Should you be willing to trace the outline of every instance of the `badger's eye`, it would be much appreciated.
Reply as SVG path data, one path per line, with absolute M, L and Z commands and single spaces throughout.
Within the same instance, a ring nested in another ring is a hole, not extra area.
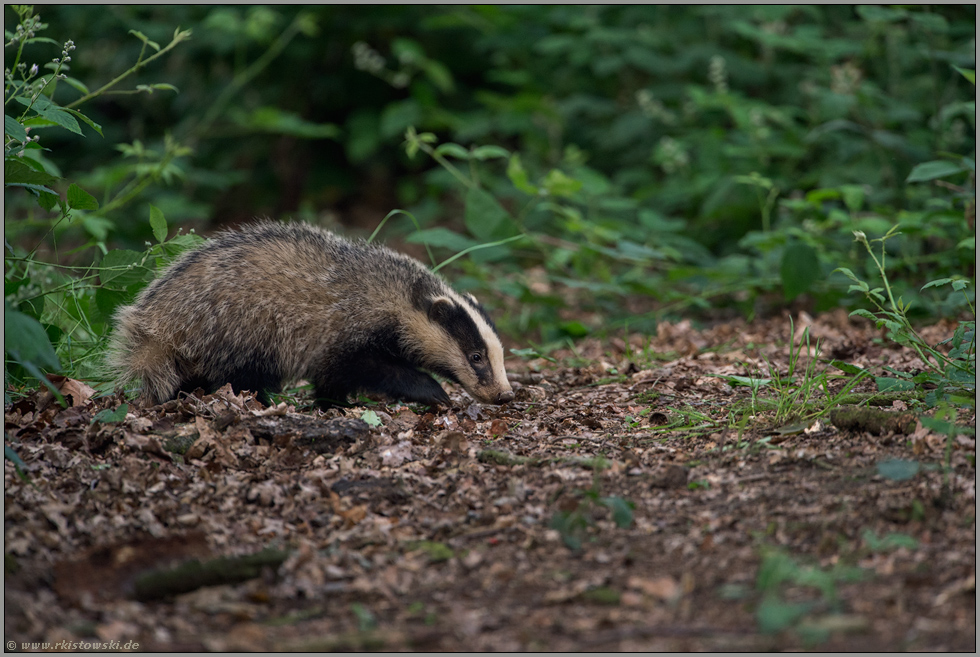
M 469 359 L 472 364 L 477 364 L 481 363 L 483 359 L 481 354 L 479 352 L 475 352 L 469 355 Z

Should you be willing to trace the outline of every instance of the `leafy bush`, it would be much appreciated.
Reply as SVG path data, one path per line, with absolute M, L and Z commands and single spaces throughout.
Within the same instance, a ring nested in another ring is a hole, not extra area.
M 162 50 L 137 32 L 135 36 L 158 53 L 145 59 L 142 51 L 135 65 L 93 93 L 82 82 L 65 74 L 76 46 L 70 39 L 63 44 L 61 54 L 43 67 L 24 61 L 25 45 L 57 45 L 57 41 L 37 35 L 47 27 L 29 6 L 13 6 L 19 20 L 14 32 L 5 33 L 5 48 L 11 50 L 12 67 L 5 71 L 5 167 L 6 211 L 18 216 L 5 224 L 5 378 L 17 380 L 28 374 L 42 381 L 58 394 L 43 373 L 65 369 L 77 376 L 94 373 L 111 314 L 118 305 L 129 300 L 153 277 L 158 259 L 165 260 L 198 241 L 194 236 L 179 236 L 166 242 L 167 225 L 159 211 L 151 207 L 150 222 L 159 243 L 141 253 L 106 249 L 107 222 L 104 213 L 127 204 L 141 190 L 165 172 L 165 161 L 134 170 L 130 181 L 102 204 L 75 182 L 67 182 L 40 142 L 48 129 L 61 129 L 83 137 L 80 121 L 102 136 L 102 127 L 74 107 L 106 93 L 123 79 L 190 36 L 190 32 L 175 31 L 172 43 Z M 67 254 L 61 254 L 58 239 L 67 228 L 82 225 L 92 240 Z M 62 106 L 53 99 L 61 82 L 83 94 L 78 100 Z M 21 245 L 31 233 L 43 233 L 29 249 Z M 94 249 L 101 260 L 92 265 L 90 252 Z M 79 252 L 87 252 L 87 263 L 80 258 Z
M 955 6 L 904 8 L 829 6 L 591 6 L 389 7 L 45 6 L 45 26 L 29 7 L 9 6 L 20 27 L 6 35 L 5 156 L 6 182 L 25 189 L 6 198 L 6 298 L 12 309 L 40 321 L 62 364 L 74 371 L 97 355 L 113 309 L 133 296 L 157 269 L 194 238 L 161 239 L 162 216 L 178 227 L 272 215 L 310 220 L 366 233 L 396 206 L 417 220 L 387 224 L 383 238 L 425 245 L 458 285 L 501 307 L 501 328 L 547 341 L 624 328 L 650 332 L 661 317 L 731 309 L 750 316 L 795 302 L 814 311 L 860 303 L 832 271 L 845 267 L 863 281 L 881 275 L 872 257 L 853 243 L 852 232 L 890 237 L 883 271 L 910 318 L 971 316 L 975 293 L 975 193 L 974 12 Z M 72 33 L 77 51 L 37 35 L 45 28 Z M 962 291 L 925 283 L 962 280 Z

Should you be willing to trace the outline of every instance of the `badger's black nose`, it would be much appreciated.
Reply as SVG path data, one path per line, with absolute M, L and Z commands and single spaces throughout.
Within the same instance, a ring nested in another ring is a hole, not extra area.
M 506 391 L 498 394 L 495 400 L 497 404 L 503 404 L 511 401 L 514 399 L 515 395 L 513 391 Z

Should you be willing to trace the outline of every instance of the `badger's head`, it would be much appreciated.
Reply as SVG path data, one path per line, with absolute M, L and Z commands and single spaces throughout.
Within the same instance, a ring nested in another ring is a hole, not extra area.
M 482 403 L 501 404 L 514 400 L 514 393 L 506 377 L 502 344 L 493 324 L 483 308 L 472 295 L 432 296 L 424 304 L 425 319 L 414 337 L 418 342 L 415 346 L 424 367 L 463 386 L 470 395 Z

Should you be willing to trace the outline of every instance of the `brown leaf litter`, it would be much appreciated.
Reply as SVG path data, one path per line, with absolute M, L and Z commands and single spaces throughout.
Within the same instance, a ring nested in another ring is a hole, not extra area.
M 97 411 L 119 407 L 121 397 L 94 397 L 81 382 L 58 381 L 70 405 L 64 409 L 44 390 L 5 409 L 6 444 L 23 461 L 25 478 L 5 459 L 5 639 L 16 642 L 134 641 L 141 650 L 772 650 L 818 646 L 822 650 L 973 650 L 975 646 L 975 416 L 957 418 L 972 430 L 947 439 L 914 422 L 909 399 L 885 399 L 891 424 L 868 426 L 800 416 L 776 421 L 771 407 L 752 406 L 750 389 L 723 377 L 761 377 L 769 363 L 785 375 L 788 367 L 788 320 L 725 323 L 697 332 L 690 323 L 662 324 L 656 336 L 581 342 L 575 352 L 551 354 L 563 363 L 510 361 L 517 400 L 502 407 L 476 405 L 451 385 L 452 409 L 383 404 L 341 410 L 302 412 L 285 404 L 265 409 L 251 397 L 224 390 L 130 411 L 121 423 L 92 422 Z M 838 312 L 795 321 L 821 342 L 821 358 L 838 358 L 880 374 L 884 365 L 905 372 L 922 366 L 915 355 L 881 339 L 881 333 Z M 814 573 L 858 572 L 861 577 L 832 579 L 830 598 L 814 587 L 789 581 L 774 590 L 781 605 L 812 604 L 805 622 L 767 635 L 760 626 L 760 567 L 774 550 Z M 135 591 L 150 571 L 161 581 L 180 581 L 190 573 L 244 562 L 252 569 L 147 598 Z M 919 467 L 907 478 L 883 477 L 880 464 L 913 460 Z M 954 330 L 946 324 L 925 330 L 938 342 Z M 249 562 L 269 549 L 285 556 Z M 864 382 L 855 391 L 872 392 L 874 382 Z

